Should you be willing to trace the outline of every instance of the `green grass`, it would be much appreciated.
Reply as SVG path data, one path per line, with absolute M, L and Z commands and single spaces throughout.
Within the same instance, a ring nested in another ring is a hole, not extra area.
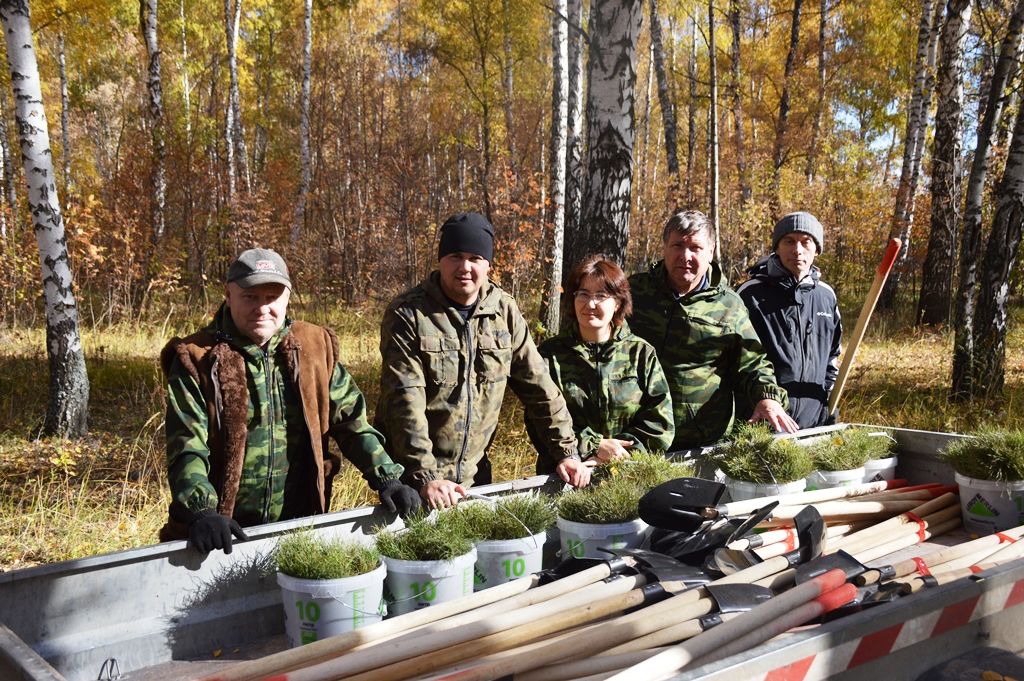
M 0 571 L 153 544 L 166 517 L 168 498 L 164 469 L 163 411 L 164 389 L 157 358 L 161 347 L 172 335 L 183 335 L 205 324 L 216 303 L 207 310 L 173 311 L 170 315 L 137 323 L 83 329 L 83 345 L 91 381 L 90 435 L 76 443 L 39 437 L 46 410 L 48 373 L 43 329 L 0 326 L 0 545 Z M 946 401 L 952 340 L 948 333 L 894 330 L 885 316 L 873 321 L 847 384 L 840 409 L 845 422 L 955 432 L 974 432 L 984 427 L 1024 428 L 1024 333 L 1016 310 L 1010 326 L 1005 397 L 994 402 L 952 405 Z M 378 327 L 381 308 L 319 304 L 315 310 L 310 302 L 305 311 L 294 306 L 296 317 L 329 324 L 338 334 L 342 358 L 374 410 L 378 388 Z M 491 453 L 495 480 L 514 479 L 533 474 L 536 456 L 523 427 L 522 406 L 510 393 L 505 401 Z M 337 511 L 378 501 L 353 467 L 346 465 L 335 479 L 331 508 Z
M 406 530 L 380 530 L 376 536 L 376 547 L 382 555 L 396 559 L 417 561 L 440 560 L 451 560 L 470 551 L 474 542 L 480 538 L 476 532 L 468 526 L 466 517 L 456 508 L 451 508 L 432 515 L 421 515 L 417 517 L 406 519 Z
M 823 438 L 807 445 L 811 453 L 815 469 L 825 471 L 842 471 L 855 469 L 864 466 L 868 460 L 886 458 L 892 456 L 891 449 L 894 443 L 891 437 L 886 433 L 880 433 L 875 429 L 852 427 L 832 434 L 829 438 Z
M 692 475 L 692 469 L 688 464 L 678 463 L 656 454 L 637 454 L 629 459 L 597 467 L 590 487 L 564 493 L 557 500 L 558 515 L 569 521 L 602 524 L 627 522 L 638 518 L 638 502 L 651 488 L 669 480 Z
M 1024 431 L 1019 429 L 1009 430 L 992 430 L 980 431 L 975 437 L 965 438 L 951 443 L 942 454 L 943 459 L 962 475 L 976 479 L 998 481 L 1024 481 Z
M 283 573 L 297 578 L 326 580 L 345 578 L 367 573 L 377 568 L 381 562 L 379 553 L 374 546 L 338 539 L 330 539 L 317 535 L 307 529 L 288 534 L 279 541 L 275 553 L 277 569 Z
M 485 540 L 509 540 L 532 536 L 545 531 L 554 525 L 556 513 L 553 498 L 536 494 L 520 494 L 497 498 L 496 503 L 473 501 L 460 504 L 458 510 L 465 518 L 467 527 L 472 528 L 474 539 Z
M 806 477 L 814 468 L 810 451 L 805 447 L 787 439 L 775 439 L 769 425 L 759 424 L 742 424 L 735 430 L 731 440 L 716 447 L 710 457 L 730 479 L 761 484 L 775 483 L 784 484 Z

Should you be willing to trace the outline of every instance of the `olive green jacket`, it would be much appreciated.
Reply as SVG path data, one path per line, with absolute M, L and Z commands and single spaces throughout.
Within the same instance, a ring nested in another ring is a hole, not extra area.
M 470 486 L 478 465 L 492 443 L 506 386 L 511 387 L 525 406 L 526 418 L 534 422 L 541 441 L 543 454 L 555 462 L 577 454 L 570 413 L 530 335 L 527 324 L 512 297 L 496 285 L 485 283 L 467 323 L 451 305 L 440 287 L 439 273 L 435 271 L 422 283 L 397 297 L 387 309 L 382 320 L 380 350 L 382 358 L 380 393 L 374 425 L 385 435 L 392 457 L 406 469 L 402 480 L 418 488 L 435 479 L 447 479 Z
M 714 263 L 709 271 L 709 287 L 678 298 L 667 281 L 664 263 L 659 261 L 649 271 L 632 275 L 629 279 L 634 311 L 630 321 L 633 331 L 654 346 L 670 387 L 675 418 L 675 439 L 672 449 L 683 449 L 712 444 L 728 434 L 734 419 L 734 399 L 744 400 L 752 406 L 763 399 L 773 399 L 787 406 L 786 391 L 777 385 L 773 368 L 766 356 L 742 300 L 725 282 L 719 268 Z
M 587 343 L 580 337 L 576 327 L 540 344 L 539 351 L 547 360 L 550 374 L 563 393 L 573 419 L 580 455 L 585 458 L 596 453 L 602 438 L 633 440 L 632 452 L 666 452 L 673 441 L 674 429 L 672 407 L 668 384 L 653 347 L 630 331 L 628 324 L 624 323 L 613 334 L 612 338 L 603 343 Z M 535 435 L 531 428 L 529 432 L 532 439 Z

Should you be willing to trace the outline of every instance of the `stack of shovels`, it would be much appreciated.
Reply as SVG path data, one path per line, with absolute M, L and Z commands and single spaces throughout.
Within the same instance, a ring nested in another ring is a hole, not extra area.
M 261 658 L 228 666 L 203 681 L 241 681 L 272 678 L 276 681 L 447 679 L 463 681 L 507 677 L 532 681 L 588 678 L 655 679 L 749 649 L 792 628 L 908 596 L 922 588 L 946 582 L 1024 556 L 1024 527 L 945 548 L 928 541 L 960 528 L 959 501 L 954 491 L 942 485 L 907 486 L 900 480 L 721 504 L 724 486 L 711 481 L 683 477 L 653 489 L 640 503 L 640 516 L 653 527 L 649 550 L 611 550 L 607 560 L 569 559 L 554 568 L 450 602 L 431 606 L 341 635 Z

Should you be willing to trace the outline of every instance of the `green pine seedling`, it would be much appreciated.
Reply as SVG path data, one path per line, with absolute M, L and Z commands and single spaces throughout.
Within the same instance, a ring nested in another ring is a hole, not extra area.
M 296 578 L 328 580 L 350 577 L 370 572 L 380 565 L 380 556 L 375 547 L 357 542 L 319 536 L 309 529 L 304 529 L 286 535 L 278 543 L 274 554 L 278 571 Z

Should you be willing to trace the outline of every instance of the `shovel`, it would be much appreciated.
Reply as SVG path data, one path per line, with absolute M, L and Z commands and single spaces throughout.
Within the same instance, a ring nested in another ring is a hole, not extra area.
M 794 516 L 794 522 L 799 544 L 796 549 L 764 561 L 752 551 L 730 549 L 724 546 L 715 550 L 707 562 L 704 568 L 729 575 L 761 563 L 770 564 L 776 567 L 770 574 L 791 568 L 818 557 L 823 552 L 827 529 L 823 519 L 814 506 L 807 506 Z

